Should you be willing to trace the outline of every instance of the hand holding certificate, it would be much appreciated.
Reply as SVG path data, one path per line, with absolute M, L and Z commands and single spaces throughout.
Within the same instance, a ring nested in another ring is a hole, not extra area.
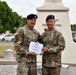
M 41 54 L 42 52 L 43 44 L 41 44 L 38 42 L 30 42 L 29 48 L 29 52 L 35 52 L 37 54 Z

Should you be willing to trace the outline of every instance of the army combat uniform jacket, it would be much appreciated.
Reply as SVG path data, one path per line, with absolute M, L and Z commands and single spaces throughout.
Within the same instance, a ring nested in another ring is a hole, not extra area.
M 63 51 L 65 47 L 65 41 L 61 33 L 55 29 L 51 31 L 48 31 L 48 30 L 44 32 L 42 36 L 44 47 L 47 47 L 48 49 L 48 51 L 43 53 L 42 65 L 46 67 L 54 67 L 61 66 L 61 51 Z
M 39 36 L 39 32 L 34 29 L 32 29 L 32 30 L 27 27 L 27 25 L 23 27 L 21 27 L 16 31 L 15 36 L 14 44 L 16 52 L 16 57 L 18 62 L 36 62 L 36 56 L 29 56 L 28 54 L 29 50 L 28 52 L 29 45 L 31 41 L 37 41 Z

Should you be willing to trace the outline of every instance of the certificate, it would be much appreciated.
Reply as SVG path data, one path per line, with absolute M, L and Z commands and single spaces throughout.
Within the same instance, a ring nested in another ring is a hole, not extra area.
M 37 54 L 41 54 L 42 52 L 43 44 L 42 44 L 38 42 L 30 42 L 29 48 L 29 52 L 35 52 Z

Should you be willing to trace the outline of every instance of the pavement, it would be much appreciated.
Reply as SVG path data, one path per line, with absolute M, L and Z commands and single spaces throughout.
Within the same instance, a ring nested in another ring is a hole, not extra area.
M 0 46 L 13 46 L 15 44 L 13 42 L 9 41 L 0 41 Z
M 69 75 L 68 69 L 63 67 L 62 66 L 60 75 Z
M 5 74 L 0 74 L 0 75 L 9 75 L 8 73 L 9 73 L 9 70 L 10 70 L 10 75 L 12 75 L 12 72 L 16 72 L 16 68 L 17 68 L 17 63 L 13 61 L 9 61 L 8 62 L 3 59 L 1 59 L 0 62 L 1 64 L 0 65 L 1 67 L 0 68 L 1 73 L 7 72 Z M 62 64 L 61 71 L 60 75 L 76 75 L 76 65 L 72 64 L 72 65 L 65 65 L 65 64 Z M 41 67 L 41 63 L 36 64 L 39 65 L 37 66 L 37 75 L 42 75 L 42 67 Z M 11 69 L 10 69 L 10 66 L 11 66 Z M 14 75 L 16 75 L 16 73 Z M 11 65 L 9 66 L 9 65 Z M 6 68 L 8 68 L 6 69 Z M 2 71 L 4 71 L 2 72 Z M 2 60 L 2 61 L 1 60 Z M 2 62 L 3 62 L 3 63 Z M 5 62 L 6 62 L 6 63 Z M 9 62 L 9 63 L 8 63 Z M 12 63 L 11 63 L 12 62 Z M 4 64 L 4 65 L 3 65 Z M 3 69 L 2 69 L 3 68 Z M 5 71 L 4 70 L 5 70 Z
M 69 65 L 62 64 L 61 71 L 60 75 L 69 75 L 69 70 L 68 72 Z M 38 67 L 37 65 L 37 73 L 38 75 L 42 75 L 42 70 L 41 63 L 37 63 Z
M 69 69 L 67 69 L 63 67 L 62 66 L 60 75 L 69 75 L 68 70 Z M 42 72 L 40 68 L 39 68 L 37 72 L 38 75 L 42 75 Z

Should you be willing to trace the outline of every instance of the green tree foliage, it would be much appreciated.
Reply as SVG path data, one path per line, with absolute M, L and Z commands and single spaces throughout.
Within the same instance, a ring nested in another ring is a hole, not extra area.
M 71 24 L 71 29 L 72 31 L 76 31 L 76 24 Z
M 12 10 L 5 1 L 1 2 L 3 1 L 0 1 L 0 33 L 3 33 L 7 31 L 8 30 L 12 32 L 13 34 L 17 29 L 18 27 L 23 26 L 26 24 L 26 18 L 23 18 L 17 14 L 17 13 L 12 11 Z

